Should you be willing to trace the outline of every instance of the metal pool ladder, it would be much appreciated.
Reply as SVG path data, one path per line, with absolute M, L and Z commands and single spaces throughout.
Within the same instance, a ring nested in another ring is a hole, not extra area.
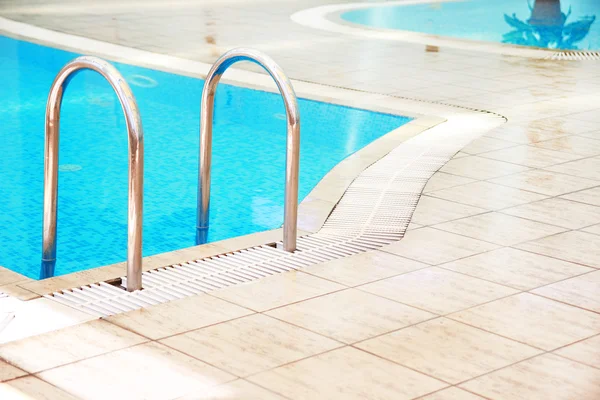
M 101 59 L 94 57 L 78 57 L 65 65 L 58 74 L 51 87 L 46 108 L 45 135 L 43 233 L 43 243 L 41 273 L 41 278 L 53 276 L 56 259 L 58 167 L 59 145 L 59 129 L 60 113 L 63 94 L 68 84 L 77 72 L 86 69 L 96 71 L 108 81 L 117 95 L 122 107 L 127 125 L 129 149 L 128 206 L 127 290 L 131 292 L 142 288 L 142 225 L 143 203 L 143 172 L 144 158 L 143 131 L 137 104 L 130 88 L 123 77 L 112 65 Z
M 300 129 L 300 119 L 297 99 L 291 83 L 282 70 L 271 58 L 256 50 L 238 48 L 229 51 L 222 55 L 211 68 L 206 78 L 202 94 L 201 105 L 199 178 L 198 186 L 196 240 L 197 244 L 206 243 L 209 225 L 210 190 L 213 116 L 216 88 L 224 72 L 233 64 L 239 61 L 251 61 L 263 67 L 275 81 L 283 98 L 286 110 L 287 122 L 287 144 L 285 182 L 283 241 L 284 251 L 292 252 L 296 250 L 297 229 L 298 193 L 299 163 Z

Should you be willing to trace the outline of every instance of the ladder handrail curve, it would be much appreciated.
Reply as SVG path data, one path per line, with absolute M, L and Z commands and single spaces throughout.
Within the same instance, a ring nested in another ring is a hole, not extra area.
M 108 81 L 119 99 L 127 123 L 129 157 L 128 186 L 128 238 L 127 261 L 127 290 L 132 291 L 142 289 L 142 238 L 144 150 L 143 129 L 137 103 L 129 86 L 117 69 L 109 63 L 97 57 L 83 56 L 75 59 L 66 64 L 57 75 L 51 87 L 46 107 L 45 131 L 43 221 L 41 278 L 53 276 L 56 259 L 57 215 L 58 168 L 59 148 L 59 126 L 61 106 L 64 91 L 73 77 L 82 70 L 92 70 L 98 73 Z
M 284 251 L 292 252 L 296 250 L 297 228 L 298 193 L 300 139 L 300 119 L 298 103 L 295 92 L 290 81 L 280 67 L 269 57 L 257 50 L 241 48 L 236 48 L 225 53 L 217 60 L 208 73 L 204 84 L 201 101 L 199 176 L 197 206 L 197 231 L 196 240 L 197 244 L 206 243 L 209 224 L 210 190 L 212 143 L 212 132 L 214 105 L 214 100 L 217 86 L 224 72 L 233 64 L 240 61 L 249 61 L 257 64 L 267 71 L 275 82 L 283 98 L 286 111 L 287 127 L 286 161 L 284 211 L 283 240 Z

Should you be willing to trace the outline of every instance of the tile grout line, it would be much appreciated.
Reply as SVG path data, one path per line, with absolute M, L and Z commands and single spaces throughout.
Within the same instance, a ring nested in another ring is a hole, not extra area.
M 436 225 L 428 227 L 428 228 L 437 230 L 438 231 L 452 234 L 474 240 L 501 247 L 510 247 L 519 245 L 527 242 L 540 240 L 551 236 L 555 236 L 561 234 L 572 231 L 573 230 L 566 229 L 563 231 L 554 234 L 550 234 L 533 239 L 524 240 L 520 242 L 511 244 L 504 244 L 492 242 L 488 240 L 473 237 L 463 234 L 445 230 Z M 479 215 L 491 214 L 495 212 L 490 212 L 488 213 L 484 213 Z M 519 218 L 518 216 L 514 218 Z
M 420 371 L 411 367 L 392 360 L 381 355 L 362 348 L 356 347 L 353 345 L 347 346 L 352 348 L 365 353 L 369 354 L 378 358 L 394 364 L 410 370 L 417 373 L 434 379 L 443 383 L 449 385 L 444 388 L 450 387 L 448 386 L 453 386 L 453 384 L 438 377 L 433 376 L 428 373 Z
M 550 297 L 546 295 L 535 293 L 528 291 L 529 294 L 548 300 L 552 301 L 581 310 L 586 312 L 590 312 L 596 314 L 600 314 L 600 311 L 590 310 L 592 309 L 587 309 L 581 306 L 565 302 L 565 301 Z M 592 272 L 588 272 L 588 274 L 590 273 Z M 559 283 L 561 282 L 557 282 L 555 283 Z M 585 275 L 587 274 L 582 274 Z M 575 278 L 577 277 L 572 277 Z
M 452 272 L 461 273 L 468 276 L 486 281 L 517 290 L 518 290 L 522 293 L 537 289 L 567 280 L 585 275 L 598 271 L 596 270 L 589 271 L 559 279 L 559 280 L 528 289 L 524 289 L 497 282 L 487 279 L 461 272 L 450 269 L 443 265 L 453 263 L 456 261 L 452 261 L 435 266 Z M 505 249 L 513 249 L 510 247 L 502 247 L 491 251 Z M 474 257 L 483 253 L 480 253 L 469 257 Z M 515 250 L 520 250 L 519 248 Z
M 584 365 L 588 367 L 600 370 L 600 368 L 590 366 L 586 364 L 554 353 L 557 350 L 573 345 L 597 336 L 600 334 L 594 334 L 594 335 L 587 337 L 552 350 L 547 350 L 539 349 L 543 351 L 542 352 L 533 356 L 524 359 L 494 370 L 466 380 L 460 382 L 455 385 L 463 389 L 460 385 L 461 385 L 480 378 L 511 367 L 517 364 L 525 362 L 535 358 L 547 355 L 553 355 L 577 364 Z M 477 394 L 477 392 L 472 392 Z
M 581 263 L 581 262 L 559 258 L 555 256 L 537 252 L 533 250 L 522 248 L 511 246 L 506 246 L 518 250 L 524 251 L 529 253 L 543 256 L 555 259 L 561 261 L 578 265 L 598 270 L 600 269 L 600 267 L 595 267 L 591 265 Z M 577 230 L 570 230 L 572 231 L 564 232 L 560 233 L 542 238 L 542 239 L 546 239 L 553 236 L 557 236 L 565 233 L 578 232 Z M 520 245 L 530 243 L 528 241 L 520 243 Z M 541 239 L 535 239 L 530 241 L 535 242 Z M 582 233 L 588 233 L 586 232 L 580 232 Z

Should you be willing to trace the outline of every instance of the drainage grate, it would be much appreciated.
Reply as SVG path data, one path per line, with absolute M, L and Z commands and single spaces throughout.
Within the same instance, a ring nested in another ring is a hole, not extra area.
M 552 60 L 569 60 L 573 61 L 578 60 L 600 60 L 600 52 L 594 51 L 562 51 L 554 53 L 546 58 Z
M 121 287 L 102 282 L 77 288 L 55 292 L 45 297 L 99 316 L 108 316 L 197 294 L 216 290 L 280 273 L 380 248 L 401 239 L 405 233 L 422 191 L 428 179 L 458 151 L 475 138 L 480 136 L 483 126 L 470 128 L 462 122 L 446 123 L 434 128 L 405 142 L 361 173 L 351 184 L 319 232 L 298 238 L 297 252 L 289 253 L 272 246 L 265 245 L 160 268 L 143 273 L 144 290 L 129 293 L 122 289 L 126 286 L 126 278 L 121 278 Z M 497 125 L 501 118 L 491 118 L 491 124 Z M 485 116 L 486 123 L 490 123 L 490 116 Z
M 308 266 L 378 248 L 399 239 L 401 235 L 384 235 L 376 236 L 368 235 L 356 238 L 346 238 L 323 234 L 316 234 L 298 238 L 298 250 L 294 253 L 289 253 L 267 245 L 255 247 L 222 255 L 197 260 L 148 271 L 143 274 L 144 290 L 129 293 L 123 290 L 126 285 L 126 278 L 122 278 L 122 287 L 117 287 L 104 282 L 54 293 L 46 297 L 100 316 L 107 316 L 227 287 L 287 271 L 299 269 Z

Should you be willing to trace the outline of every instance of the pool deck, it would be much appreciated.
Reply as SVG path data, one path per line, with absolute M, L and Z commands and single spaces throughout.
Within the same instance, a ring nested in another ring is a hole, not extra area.
M 42 298 L 11 272 L 0 271 L 0 286 L 9 284 L 31 301 L 18 302 L 26 314 L 46 321 L 46 332 L 0 345 L 0 398 L 44 399 L 425 399 L 429 400 L 524 399 L 600 399 L 600 157 L 600 61 L 550 61 L 475 51 L 365 38 L 309 28 L 293 23 L 289 16 L 300 10 L 334 2 L 237 0 L 205 1 L 201 7 L 191 0 L 163 1 L 90 1 L 84 6 L 63 0 L 0 2 L 0 16 L 40 27 L 174 57 L 209 63 L 230 47 L 244 46 L 266 51 L 295 80 L 353 90 L 364 104 L 385 100 L 421 114 L 448 118 L 462 107 L 502 114 L 509 122 L 482 133 L 428 180 L 404 239 L 379 249 L 208 293 L 101 319 Z M 0 306 L 16 299 L 0 299 Z

